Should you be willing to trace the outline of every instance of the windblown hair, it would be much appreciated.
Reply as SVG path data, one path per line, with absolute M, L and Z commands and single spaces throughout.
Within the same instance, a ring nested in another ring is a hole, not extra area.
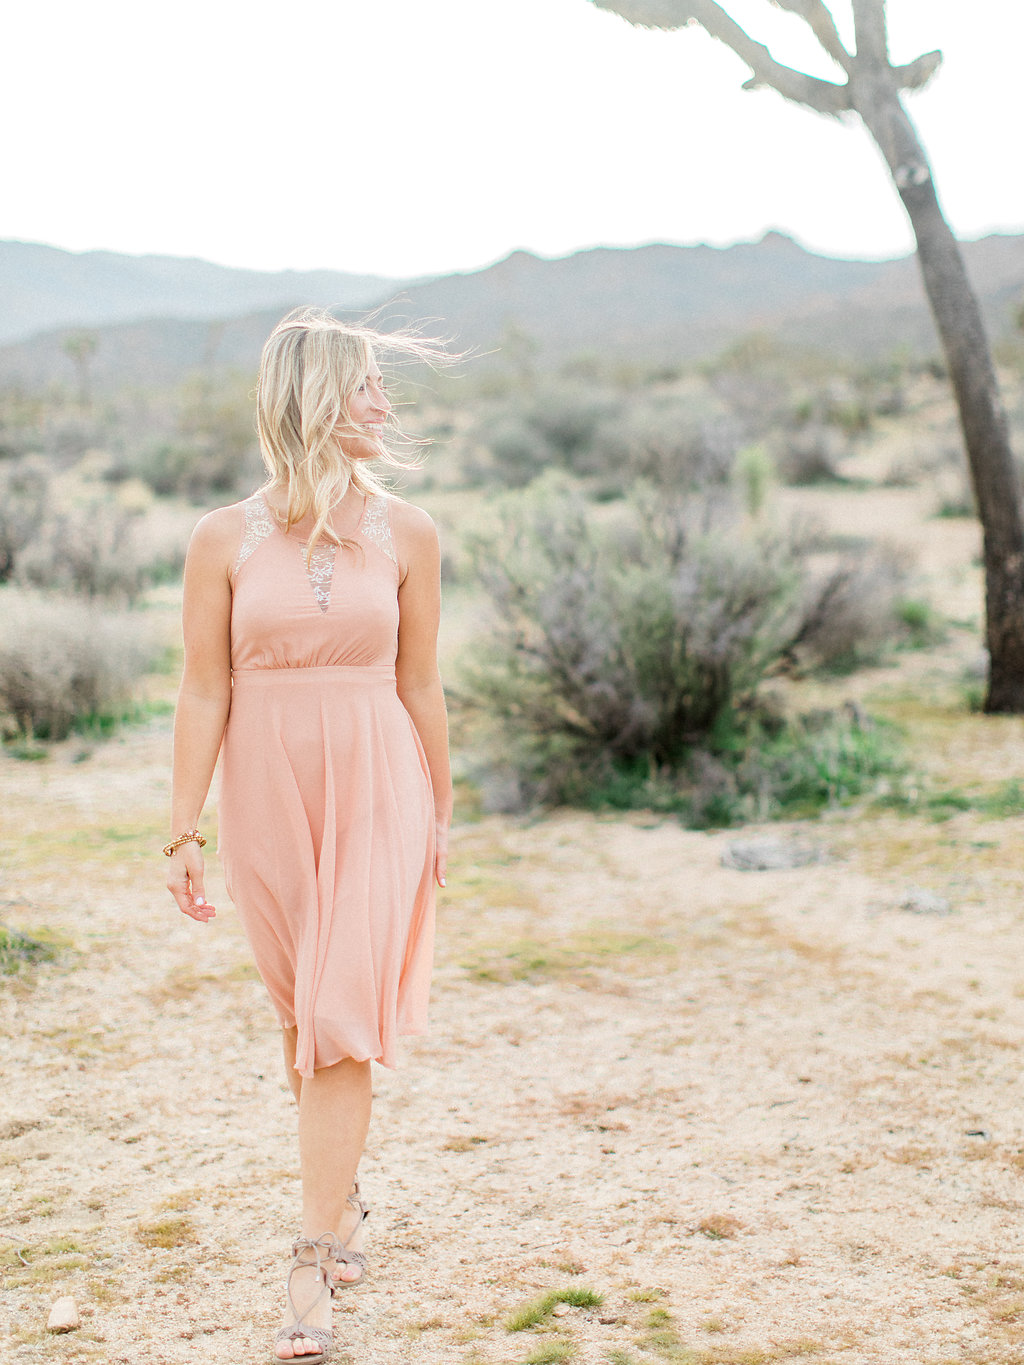
M 312 512 L 315 521 L 307 543 L 309 551 L 321 537 L 341 544 L 329 524 L 330 513 L 352 484 L 364 494 L 384 492 L 382 481 L 365 460 L 353 460 L 343 451 L 342 440 L 350 437 L 377 446 L 380 462 L 403 468 L 414 462 L 395 453 L 390 444 L 422 445 L 402 435 L 392 412 L 386 420 L 386 440 L 371 434 L 352 420 L 349 403 L 367 377 L 372 360 L 398 354 L 433 365 L 451 358 L 439 343 L 406 332 L 386 333 L 340 321 L 326 311 L 302 307 L 289 313 L 274 329 L 263 348 L 256 396 L 258 441 L 269 478 L 265 489 L 286 491 L 286 530 Z

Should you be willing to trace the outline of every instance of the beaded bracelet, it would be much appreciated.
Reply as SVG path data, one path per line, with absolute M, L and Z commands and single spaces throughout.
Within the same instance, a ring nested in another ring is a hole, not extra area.
M 197 842 L 200 848 L 204 847 L 207 841 L 199 832 L 198 829 L 187 830 L 169 843 L 163 847 L 163 853 L 169 857 L 179 848 L 190 842 Z

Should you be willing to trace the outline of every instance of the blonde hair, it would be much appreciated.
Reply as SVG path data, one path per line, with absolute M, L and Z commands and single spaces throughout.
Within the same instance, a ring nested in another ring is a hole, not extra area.
M 379 476 L 362 460 L 353 460 L 343 451 L 342 440 L 348 436 L 377 446 L 379 461 L 404 468 L 413 462 L 396 454 L 381 436 L 372 435 L 351 419 L 350 401 L 366 379 L 374 359 L 380 355 L 399 354 L 434 365 L 451 358 L 441 344 L 407 332 L 383 333 L 366 326 L 345 323 L 323 310 L 300 307 L 278 322 L 263 348 L 256 398 L 256 421 L 261 454 L 270 478 L 263 488 L 286 492 L 285 531 L 311 513 L 315 519 L 307 544 L 309 551 L 322 536 L 339 545 L 343 542 L 329 526 L 330 513 L 352 485 L 368 496 L 385 491 Z M 386 439 L 415 448 L 423 444 L 402 435 L 392 413 L 386 420 Z

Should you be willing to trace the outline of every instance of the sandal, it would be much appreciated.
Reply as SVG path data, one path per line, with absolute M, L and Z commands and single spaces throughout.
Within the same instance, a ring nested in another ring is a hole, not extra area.
M 320 1365 L 329 1358 L 333 1350 L 333 1329 L 311 1326 L 304 1321 L 304 1315 L 299 1313 L 291 1291 L 292 1277 L 298 1269 L 314 1268 L 321 1287 L 315 1299 L 307 1307 L 304 1313 L 311 1313 L 321 1302 L 325 1292 L 333 1298 L 334 1288 L 330 1273 L 323 1263 L 335 1256 L 339 1245 L 330 1233 L 326 1233 L 316 1241 L 304 1238 L 297 1239 L 292 1247 L 292 1262 L 286 1283 L 286 1302 L 295 1320 L 291 1325 L 280 1328 L 275 1339 L 275 1347 L 283 1341 L 313 1340 L 321 1347 L 320 1351 L 292 1356 L 291 1360 L 304 1362 L 304 1365 Z M 278 1365 L 287 1358 L 280 1357 L 275 1351 L 271 1358 Z
M 347 1203 L 356 1210 L 359 1216 L 355 1225 L 344 1242 L 335 1239 L 332 1249 L 332 1254 L 337 1265 L 356 1265 L 362 1271 L 357 1278 L 351 1280 L 331 1278 L 335 1289 L 353 1288 L 361 1284 L 366 1278 L 368 1271 L 368 1258 L 362 1250 L 350 1250 L 348 1245 L 368 1215 L 370 1206 L 360 1193 L 358 1178 L 353 1182 L 353 1192 L 348 1196 Z

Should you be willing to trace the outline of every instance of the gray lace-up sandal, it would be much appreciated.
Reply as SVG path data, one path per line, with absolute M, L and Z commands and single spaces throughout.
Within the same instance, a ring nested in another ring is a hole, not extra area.
M 286 1284 L 286 1299 L 288 1307 L 295 1320 L 291 1325 L 279 1329 L 275 1339 L 275 1347 L 283 1341 L 313 1340 L 321 1347 L 319 1352 L 297 1355 L 290 1358 L 308 1365 L 320 1365 L 331 1356 L 333 1349 L 333 1333 L 331 1328 L 316 1327 L 305 1322 L 305 1316 L 319 1306 L 325 1293 L 333 1298 L 335 1287 L 325 1262 L 335 1257 L 340 1246 L 332 1234 L 326 1233 L 317 1240 L 299 1238 L 292 1244 L 293 1257 Z M 292 1293 L 292 1280 L 296 1270 L 313 1268 L 321 1287 L 314 1301 L 300 1314 Z M 282 1359 L 275 1351 L 272 1358 L 279 1365 Z
M 363 1283 L 368 1273 L 368 1260 L 364 1251 L 349 1249 L 348 1245 L 367 1217 L 370 1209 L 369 1203 L 361 1196 L 358 1179 L 354 1181 L 352 1193 L 348 1197 L 347 1202 L 359 1215 L 357 1223 L 344 1242 L 335 1240 L 332 1253 L 338 1267 L 345 1265 L 357 1265 L 362 1273 L 356 1278 L 351 1280 L 332 1278 L 335 1290 L 355 1287 Z

